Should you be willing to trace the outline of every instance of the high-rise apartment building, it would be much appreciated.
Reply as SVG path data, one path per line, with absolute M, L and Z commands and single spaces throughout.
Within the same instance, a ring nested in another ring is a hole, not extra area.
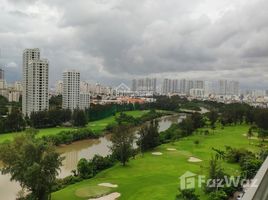
M 156 92 L 156 86 L 157 82 L 156 78 L 142 78 L 140 79 L 133 79 L 132 82 L 132 91 L 137 92 L 135 91 L 140 92 Z
M 23 81 L 22 104 L 22 111 L 24 115 L 29 115 L 33 112 L 44 110 L 48 109 L 49 104 L 48 103 L 48 72 L 49 64 L 47 60 L 40 60 L 40 50 L 37 48 L 33 49 L 25 49 L 23 52 Z
M 28 81 L 27 88 L 28 86 L 27 100 L 28 98 L 27 112 L 28 116 L 33 112 L 48 110 L 49 106 L 48 89 L 48 73 L 49 65 L 48 60 L 30 60 L 28 64 Z
M 240 89 L 239 82 L 237 81 L 220 80 L 219 80 L 218 85 L 218 94 L 221 95 L 239 95 L 240 91 Z
M 63 74 L 63 106 L 61 106 L 65 109 L 69 109 L 73 111 L 74 109 L 79 108 L 80 96 L 80 72 L 73 70 L 69 70 L 71 71 L 65 71 Z
M 169 79 L 164 79 L 163 81 L 163 85 L 162 90 L 163 94 L 174 93 L 180 92 L 179 91 L 179 89 L 178 80 L 174 79 L 175 80 Z

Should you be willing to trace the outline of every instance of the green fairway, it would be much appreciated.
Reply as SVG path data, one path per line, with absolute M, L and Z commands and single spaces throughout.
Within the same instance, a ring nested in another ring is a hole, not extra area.
M 115 117 L 113 116 L 103 119 L 92 122 L 89 123 L 87 127 L 98 133 L 101 133 L 106 127 L 109 124 L 115 123 Z M 39 129 L 39 133 L 38 133 L 37 137 L 40 137 L 45 136 L 58 134 L 59 132 L 64 131 L 75 129 L 71 127 L 70 128 L 66 127 L 57 127 L 55 128 L 49 128 Z M 24 132 L 18 132 L 16 133 L 12 133 L 0 134 L 0 143 L 10 140 L 8 141 L 13 140 L 14 136 L 15 136 Z M 136 110 L 138 111 L 126 111 L 125 113 L 134 117 L 139 117 L 148 112 L 148 110 L 143 110 L 145 111 Z
M 100 183 L 108 183 L 117 184 L 119 188 L 113 188 L 111 192 L 117 192 L 121 193 L 120 200 L 152 200 L 150 199 L 158 200 L 175 199 L 176 194 L 178 193 L 179 177 L 187 171 L 190 171 L 196 174 L 207 175 L 208 167 L 208 162 L 212 154 L 213 154 L 212 147 L 224 150 L 225 145 L 231 146 L 235 148 L 246 148 L 249 150 L 256 151 L 257 149 L 256 144 L 260 142 L 256 140 L 250 142 L 255 143 L 249 145 L 248 137 L 243 136 L 247 131 L 249 127 L 246 125 L 239 125 L 235 126 L 230 126 L 223 129 L 217 128 L 214 133 L 206 136 L 198 134 L 184 138 L 172 144 L 165 144 L 158 147 L 153 152 L 162 152 L 164 155 L 156 156 L 149 152 L 142 156 L 140 155 L 130 161 L 125 168 L 118 164 L 115 166 L 98 174 L 95 178 L 83 181 L 77 184 L 71 185 L 64 189 L 56 192 L 52 194 L 52 200 L 79 200 L 86 199 L 92 194 L 93 196 L 95 192 L 87 193 L 87 198 L 82 197 L 77 195 L 77 192 L 84 188 L 96 187 Z M 224 163 L 223 164 L 224 171 L 231 175 L 238 175 L 239 166 L 234 164 Z M 187 162 L 190 156 L 196 157 L 204 161 L 197 163 Z M 197 193 L 205 200 L 206 196 L 201 189 L 197 189 Z M 199 145 L 194 144 L 194 140 L 199 140 Z M 167 148 L 175 148 L 175 151 L 168 151 Z
M 115 122 L 115 117 L 113 116 L 109 117 L 108 117 L 101 120 L 90 122 L 88 125 L 89 128 L 95 132 L 99 133 L 103 131 L 109 123 L 110 124 L 114 124 Z M 147 110 L 143 110 L 145 111 L 126 111 L 125 113 L 128 115 L 130 115 L 136 118 L 140 117 L 149 111 Z M 118 112 L 117 115 L 119 114 Z

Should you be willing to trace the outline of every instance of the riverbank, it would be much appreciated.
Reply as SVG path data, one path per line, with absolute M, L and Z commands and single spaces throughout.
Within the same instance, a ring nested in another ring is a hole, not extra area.
M 83 181 L 65 188 L 52 194 L 52 200 L 59 200 L 63 199 L 68 200 L 73 200 L 90 199 L 90 193 L 85 197 L 77 196 L 77 190 L 81 190 L 92 187 L 98 189 L 100 183 L 110 183 L 118 185 L 118 188 L 113 188 L 109 191 L 121 193 L 120 200 L 153 199 L 159 200 L 170 199 L 174 199 L 178 191 L 179 177 L 189 170 L 195 174 L 206 175 L 212 153 L 212 147 L 216 147 L 219 149 L 224 149 L 226 145 L 238 148 L 245 148 L 252 151 L 256 151 L 259 149 L 257 145 L 260 141 L 252 141 L 253 144 L 249 144 L 247 138 L 242 135 L 249 129 L 249 125 L 238 125 L 236 126 L 229 126 L 222 129 L 218 127 L 214 130 L 214 134 L 206 135 L 207 136 L 196 134 L 185 138 L 173 143 L 164 144 L 151 151 L 144 154 L 143 156 L 139 155 L 134 159 L 130 161 L 126 168 L 118 164 L 109 169 L 102 172 L 95 177 L 91 179 Z M 224 162 L 221 164 L 227 173 L 237 175 L 239 167 L 237 164 L 232 164 Z M 207 198 L 202 189 L 198 188 L 197 191 L 202 200 L 208 199 Z M 189 162 L 189 158 L 193 157 L 200 160 L 198 162 Z M 198 145 L 194 144 L 196 140 L 200 141 Z M 159 151 L 162 154 L 151 154 Z

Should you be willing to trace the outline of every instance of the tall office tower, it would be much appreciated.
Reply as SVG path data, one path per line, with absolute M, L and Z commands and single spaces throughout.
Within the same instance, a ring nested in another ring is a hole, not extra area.
M 69 109 L 73 111 L 74 109 L 79 108 L 80 92 L 80 72 L 73 70 L 69 70 L 71 71 L 65 71 L 63 74 L 63 106 L 61 106 L 65 109 Z
M 23 52 L 23 85 L 22 102 L 22 111 L 24 115 L 26 115 L 28 110 L 29 101 L 28 97 L 29 97 L 28 85 L 29 77 L 29 62 L 35 60 L 40 60 L 40 50 L 37 48 L 33 49 L 25 49 Z
M 32 112 L 47 110 L 48 110 L 49 106 L 48 89 L 48 73 L 49 65 L 48 60 L 43 59 L 45 60 L 30 60 L 28 63 L 28 79 L 27 90 L 28 88 L 27 99 L 28 102 L 27 105 L 26 113 L 29 117 Z
M 0 80 L 4 80 L 4 70 L 0 68 Z

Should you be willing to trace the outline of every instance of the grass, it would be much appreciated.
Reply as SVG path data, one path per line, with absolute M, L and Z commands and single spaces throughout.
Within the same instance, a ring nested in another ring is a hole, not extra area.
M 111 116 L 103 119 L 92 122 L 91 122 L 86 126 L 89 128 L 98 133 L 101 133 L 106 127 L 109 124 L 115 123 L 115 116 Z M 40 137 L 45 136 L 58 134 L 59 132 L 64 131 L 71 130 L 75 128 L 61 127 L 52 127 L 54 128 L 49 128 L 39 129 L 39 133 L 38 133 L 37 137 Z M 14 137 L 24 132 L 14 132 L 12 133 L 0 134 L 0 144 L 6 141 L 12 141 Z M 143 110 L 145 111 L 136 110 L 138 111 L 126 111 L 125 113 L 134 117 L 139 117 L 148 112 L 148 110 Z
M 153 151 L 158 151 L 164 154 L 161 156 L 155 156 L 148 152 L 142 156 L 140 155 L 130 161 L 125 168 L 118 164 L 111 168 L 100 173 L 95 177 L 67 187 L 52 194 L 52 200 L 79 200 L 88 199 L 76 195 L 76 193 L 80 188 L 97 186 L 99 183 L 108 182 L 118 185 L 118 188 L 112 190 L 121 193 L 120 200 L 126 200 L 149 199 L 159 200 L 174 199 L 178 191 L 179 181 L 179 177 L 187 171 L 190 171 L 196 174 L 207 175 L 209 163 L 212 153 L 213 155 L 212 147 L 223 150 L 226 145 L 238 148 L 245 148 L 249 150 L 256 151 L 259 149 L 256 145 L 260 141 L 251 141 L 254 143 L 250 145 L 247 139 L 243 134 L 246 133 L 249 127 L 246 125 L 238 125 L 236 126 L 230 126 L 223 129 L 218 128 L 214 131 L 214 135 L 210 129 L 211 134 L 206 136 L 197 134 L 188 137 L 174 143 L 165 144 L 158 147 Z M 236 164 L 231 164 L 223 162 L 222 164 L 224 171 L 231 175 L 238 175 L 239 166 Z M 201 163 L 190 163 L 187 161 L 190 155 L 203 160 Z M 202 200 L 207 199 L 202 189 L 196 189 Z M 176 148 L 178 151 L 167 151 L 167 148 Z M 194 142 L 195 140 L 199 140 L 199 144 L 197 146 Z
M 108 124 L 114 124 L 115 122 L 115 116 L 111 116 L 106 118 L 105 118 L 101 120 L 90 122 L 88 125 L 89 128 L 95 132 L 100 133 L 105 129 Z M 139 110 L 137 111 L 126 111 L 125 113 L 128 115 L 130 115 L 136 118 L 140 117 L 149 111 L 147 110 L 139 111 Z M 119 115 L 119 113 L 116 114 Z

